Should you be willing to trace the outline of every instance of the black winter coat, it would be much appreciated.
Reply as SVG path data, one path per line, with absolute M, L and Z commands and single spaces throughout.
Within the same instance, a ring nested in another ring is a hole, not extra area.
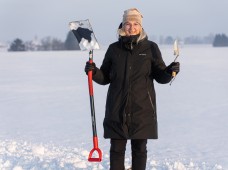
M 155 92 L 153 80 L 155 79 L 158 83 L 168 83 L 172 77 L 165 71 L 166 67 L 157 44 L 145 38 L 135 46 L 132 51 L 124 47 L 120 41 L 114 43 L 109 46 L 102 64 L 93 77 L 93 80 L 99 84 L 103 85 L 110 84 L 107 95 L 105 118 L 103 123 L 104 129 L 104 138 L 127 139 L 158 139 L 156 104 Z

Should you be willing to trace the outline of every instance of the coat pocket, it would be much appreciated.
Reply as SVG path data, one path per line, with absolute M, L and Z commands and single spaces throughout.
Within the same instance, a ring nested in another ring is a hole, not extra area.
M 155 108 L 151 97 L 151 96 L 149 92 L 149 90 L 147 90 L 148 95 L 150 102 L 151 107 L 153 112 L 153 116 L 155 120 L 156 118 Z

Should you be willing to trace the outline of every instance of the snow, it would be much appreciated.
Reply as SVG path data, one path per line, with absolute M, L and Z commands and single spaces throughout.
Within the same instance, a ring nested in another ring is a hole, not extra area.
M 97 126 L 100 148 L 103 152 L 103 159 L 101 163 L 89 163 L 87 158 L 92 147 L 92 130 L 90 112 L 87 78 L 84 72 L 84 66 L 88 58 L 88 51 L 63 51 L 59 52 L 0 52 L 0 170 L 12 170 L 69 169 L 104 170 L 109 169 L 109 140 L 102 139 L 103 131 L 102 123 L 103 119 L 107 87 L 94 84 L 94 91 Z M 228 48 L 215 48 L 206 45 L 200 46 L 180 46 L 180 55 L 178 59 L 181 63 L 181 71 L 172 84 L 161 85 L 156 83 L 158 114 L 159 140 L 148 140 L 148 155 L 147 170 L 228 170 L 228 126 L 227 122 L 228 118 L 227 112 L 228 108 L 228 83 L 227 74 Z M 166 64 L 174 60 L 173 50 L 171 46 L 160 46 Z M 101 65 L 105 50 L 105 49 L 94 51 L 94 59 L 97 66 Z M 126 168 L 130 168 L 131 162 L 130 147 L 128 142 L 125 162 Z

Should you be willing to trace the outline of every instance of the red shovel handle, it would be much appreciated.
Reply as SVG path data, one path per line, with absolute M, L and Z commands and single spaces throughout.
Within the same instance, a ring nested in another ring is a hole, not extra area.
M 92 150 L 90 152 L 88 159 L 88 161 L 93 162 L 101 162 L 102 160 L 102 153 L 100 149 L 98 147 L 98 141 L 96 129 L 95 111 L 94 106 L 94 101 L 93 90 L 92 75 L 92 71 L 89 71 L 88 74 L 88 79 L 89 89 L 90 99 L 91 113 L 92 121 L 93 137 L 93 146 L 94 146 Z M 91 50 L 89 54 L 89 61 L 91 65 L 93 62 L 93 51 Z M 98 153 L 98 158 L 96 158 L 92 157 L 92 156 L 95 151 Z
M 98 147 L 98 142 L 97 137 L 94 137 L 93 139 L 94 147 L 90 152 L 88 159 L 89 162 L 101 162 L 102 160 L 102 153 L 100 149 Z M 98 158 L 96 158 L 92 157 L 92 156 L 95 151 L 97 151 L 98 155 Z
M 90 162 L 101 162 L 102 160 L 102 153 L 100 149 L 98 148 L 93 148 L 90 152 L 88 160 Z M 92 156 L 95 150 L 96 151 L 97 151 L 99 157 L 97 158 L 93 158 Z

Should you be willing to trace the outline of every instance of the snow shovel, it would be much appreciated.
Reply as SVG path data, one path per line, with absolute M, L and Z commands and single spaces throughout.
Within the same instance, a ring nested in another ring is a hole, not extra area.
M 174 62 L 176 62 L 178 55 L 179 57 L 179 51 L 178 42 L 179 41 L 175 40 L 174 45 L 173 49 L 174 47 L 174 55 L 176 56 L 174 60 Z M 172 76 L 175 77 L 176 76 L 176 72 L 172 72 Z
M 92 28 L 88 19 L 87 20 L 75 21 L 69 23 L 69 26 L 71 30 L 74 34 L 79 44 L 80 49 L 83 50 L 89 50 L 89 62 L 92 63 L 93 63 L 93 50 L 95 49 L 99 49 L 99 45 L 98 44 L 95 36 L 93 32 Z M 91 115 L 92 120 L 93 140 L 93 146 L 94 146 L 90 153 L 88 157 L 88 161 L 93 162 L 101 162 L 102 158 L 102 153 L 98 146 L 98 140 L 96 126 L 95 112 L 94 101 L 93 85 L 92 80 L 92 71 L 89 71 L 88 74 L 88 82 L 90 99 Z M 98 158 L 93 157 L 93 153 L 96 151 L 98 154 Z
M 176 56 L 174 60 L 175 63 L 179 55 L 179 51 L 178 42 L 176 39 L 173 46 L 174 54 Z M 170 86 L 174 80 L 176 76 L 176 72 L 172 72 L 172 76 L 173 78 L 170 83 Z

